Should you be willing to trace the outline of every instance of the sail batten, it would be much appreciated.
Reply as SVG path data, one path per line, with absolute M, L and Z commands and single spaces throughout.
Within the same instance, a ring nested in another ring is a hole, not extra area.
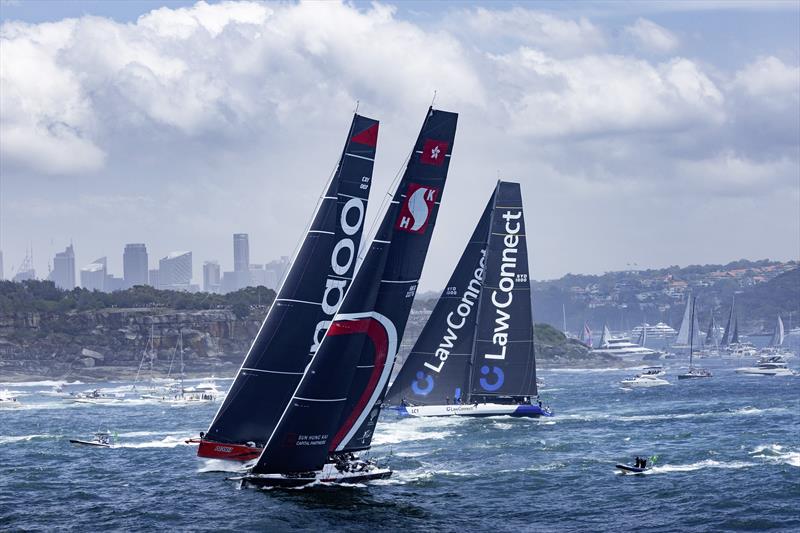
M 261 326 L 225 399 L 206 433 L 206 439 L 215 442 L 235 444 L 248 442 L 263 444 L 272 431 L 319 342 L 350 284 L 360 245 L 372 176 L 379 123 L 374 119 L 355 114 L 337 168 L 326 187 L 308 230 L 270 309 Z M 204 454 L 202 445 L 198 453 Z M 345 157 L 354 154 L 361 157 Z M 292 328 L 284 327 L 291 322 Z

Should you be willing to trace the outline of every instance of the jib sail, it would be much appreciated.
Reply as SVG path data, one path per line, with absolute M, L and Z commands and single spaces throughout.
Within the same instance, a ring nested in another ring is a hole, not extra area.
M 466 399 L 469 389 L 467 383 L 473 350 L 478 305 L 486 268 L 487 243 L 494 202 L 493 193 L 453 273 L 415 344 L 388 392 L 387 403 L 398 405 L 405 400 L 415 405 L 441 405 L 452 399 Z
M 372 177 L 379 125 L 378 121 L 355 114 L 337 168 L 319 205 L 309 229 L 271 308 L 264 321 L 225 400 L 215 417 L 206 435 L 206 439 L 223 443 L 265 443 L 278 421 L 344 297 L 353 275 L 359 248 Z

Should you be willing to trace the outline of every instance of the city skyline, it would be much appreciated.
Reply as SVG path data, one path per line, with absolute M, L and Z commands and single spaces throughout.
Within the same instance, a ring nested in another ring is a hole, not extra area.
M 555 279 L 569 272 L 590 274 L 623 269 L 630 263 L 649 269 L 674 264 L 722 264 L 741 258 L 787 260 L 800 258 L 800 82 L 800 8 L 796 2 L 660 2 L 615 4 L 616 10 L 595 2 L 466 5 L 455 3 L 175 3 L 156 9 L 158 2 L 101 3 L 9 2 L 2 9 L 3 110 L 0 141 L 0 241 L 6 278 L 13 276 L 31 246 L 40 278 L 54 254 L 74 240 L 79 264 L 106 255 L 110 272 L 123 272 L 119 245 L 145 241 L 153 259 L 182 248 L 194 252 L 194 283 L 201 284 L 201 261 L 218 259 L 222 271 L 230 271 L 230 235 L 246 229 L 253 264 L 292 255 L 339 155 L 353 109 L 381 121 L 367 229 L 410 148 L 424 112 L 436 93 L 436 107 L 460 113 L 447 198 L 443 204 L 419 290 L 442 288 L 497 178 L 520 181 L 527 214 L 533 279 Z M 208 51 L 207 61 L 187 52 L 198 47 Z M 53 73 L 42 93 L 39 72 Z M 115 46 L 96 47 L 97 39 Z

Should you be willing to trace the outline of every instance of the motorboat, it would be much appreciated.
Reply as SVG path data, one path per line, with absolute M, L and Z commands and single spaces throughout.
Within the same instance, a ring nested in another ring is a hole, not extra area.
M 88 446 L 110 448 L 114 446 L 113 441 L 112 435 L 108 432 L 98 432 L 94 434 L 94 435 L 92 440 L 71 439 L 68 441 L 73 444 L 83 445 Z
M 6 409 L 17 408 L 21 407 L 21 404 L 15 396 L 11 394 L 8 390 L 0 391 L 0 409 Z
M 713 375 L 708 369 L 696 367 L 690 367 L 688 371 L 684 373 L 678 374 L 678 379 L 708 378 L 712 377 Z
M 788 368 L 786 360 L 780 356 L 772 356 L 770 357 L 762 358 L 758 360 L 755 367 L 745 367 L 736 369 L 735 372 L 741 374 L 775 376 L 790 376 L 795 375 L 795 372 Z
M 654 325 L 651 325 L 647 323 L 634 327 L 631 333 L 631 338 L 636 337 L 637 338 L 641 336 L 643 331 L 648 339 L 664 339 L 673 337 L 677 335 L 677 330 L 662 322 L 660 322 Z
M 668 385 L 670 385 L 670 382 L 655 375 L 649 374 L 639 374 L 634 377 L 626 379 L 620 381 L 620 385 L 624 388 L 647 388 Z
M 654 376 L 659 377 L 666 375 L 666 371 L 664 370 L 663 366 L 658 365 L 656 366 L 649 366 L 643 368 L 641 374 L 650 375 Z
M 604 328 L 599 347 L 592 350 L 592 353 L 611 355 L 622 358 L 655 359 L 662 357 L 660 352 L 632 342 L 629 337 L 621 336 L 612 336 L 606 326 Z
M 71 401 L 77 403 L 105 404 L 121 402 L 124 395 L 113 395 L 102 393 L 97 389 L 93 389 L 95 390 L 74 393 L 70 393 Z

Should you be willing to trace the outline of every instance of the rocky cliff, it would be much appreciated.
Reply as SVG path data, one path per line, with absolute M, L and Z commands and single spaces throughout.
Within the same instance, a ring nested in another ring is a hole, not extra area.
M 152 354 L 153 372 L 166 372 L 173 360 L 179 336 L 183 337 L 185 369 L 189 372 L 215 372 L 219 374 L 232 374 L 238 366 L 256 334 L 265 314 L 265 309 L 257 309 L 241 320 L 232 310 L 222 309 L 182 311 L 164 309 L 111 309 L 92 311 L 72 311 L 65 313 L 26 312 L 0 314 L 0 381 L 22 376 L 100 378 L 135 374 L 146 351 Z M 150 366 L 148 356 L 145 366 L 149 372 Z M 174 357 L 176 370 L 180 358 Z

